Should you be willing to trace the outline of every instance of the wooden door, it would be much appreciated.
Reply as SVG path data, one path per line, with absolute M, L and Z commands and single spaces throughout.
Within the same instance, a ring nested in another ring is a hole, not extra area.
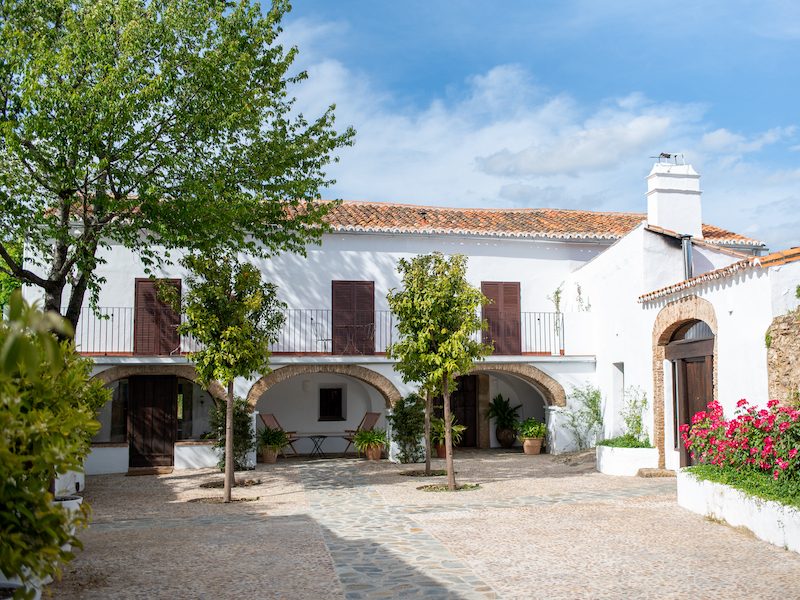
M 455 417 L 457 424 L 466 425 L 459 447 L 478 447 L 478 420 L 477 399 L 478 379 L 475 375 L 456 377 L 457 388 L 450 396 L 451 411 Z M 443 419 L 443 407 L 435 409 L 434 415 Z M 443 406 L 443 398 L 440 396 L 435 398 L 433 404 L 439 406 Z
M 684 445 L 679 430 L 682 423 L 691 425 L 693 416 L 698 412 L 707 410 L 709 404 L 713 399 L 713 337 L 695 340 L 682 340 L 669 344 L 666 349 L 666 358 L 673 360 L 674 375 L 673 384 L 673 415 L 676 450 L 680 451 L 680 467 L 688 466 L 694 462 Z
M 134 354 L 151 356 L 168 355 L 180 353 L 180 337 L 175 330 L 180 323 L 180 316 L 173 311 L 171 307 L 158 299 L 157 294 L 158 290 L 156 282 L 150 279 L 135 279 L 134 336 Z M 168 284 L 175 287 L 180 295 L 181 285 L 181 280 L 167 280 Z
M 374 355 L 374 328 L 375 324 L 374 305 L 374 281 L 332 281 L 332 288 L 332 354 L 337 355 Z
M 482 294 L 494 302 L 483 307 L 482 318 L 487 321 L 488 329 L 483 334 L 483 342 L 488 345 L 494 343 L 494 355 L 519 355 L 521 351 L 521 317 L 520 286 L 519 282 L 482 282 Z
M 129 467 L 140 467 L 173 466 L 174 444 L 177 432 L 177 378 L 173 376 L 135 376 L 129 378 Z

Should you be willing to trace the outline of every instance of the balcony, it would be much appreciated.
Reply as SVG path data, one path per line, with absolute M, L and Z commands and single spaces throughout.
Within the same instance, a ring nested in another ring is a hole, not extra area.
M 285 322 L 270 350 L 273 354 L 288 355 L 358 356 L 384 355 L 387 349 L 398 337 L 395 321 L 391 311 L 335 311 L 328 309 L 288 309 L 284 311 Z M 103 307 L 95 313 L 88 307 L 82 309 L 75 335 L 78 350 L 85 356 L 182 356 L 199 350 L 200 346 L 191 336 L 179 336 L 174 330 L 183 318 L 169 309 L 155 308 Z M 488 329 L 475 335 L 474 339 L 495 345 L 494 355 L 548 355 L 564 353 L 564 322 L 562 314 L 547 312 L 503 313 L 486 313 Z

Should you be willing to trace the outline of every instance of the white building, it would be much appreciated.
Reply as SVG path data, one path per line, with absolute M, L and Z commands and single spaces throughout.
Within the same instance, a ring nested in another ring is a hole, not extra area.
M 652 401 L 647 423 L 663 467 L 676 468 L 682 459 L 675 449 L 675 426 L 689 418 L 688 411 L 716 397 L 730 414 L 741 397 L 763 405 L 768 398 L 766 332 L 774 318 L 797 306 L 794 290 L 800 282 L 800 252 L 760 257 L 761 242 L 701 223 L 699 177 L 690 166 L 659 163 L 648 176 L 647 215 L 547 209 L 479 210 L 346 202 L 330 211 L 331 233 L 324 235 L 321 246 L 309 246 L 307 258 L 291 254 L 256 262 L 288 307 L 280 341 L 273 347 L 272 372 L 266 378 L 236 380 L 236 393 L 247 398 L 259 413 L 273 413 L 284 428 L 307 435 L 326 435 L 322 451 L 341 452 L 346 442 L 334 435 L 356 427 L 366 412 L 381 412 L 380 427 L 395 400 L 415 390 L 402 382 L 384 351 L 396 335 L 385 295 L 400 284 L 396 261 L 432 251 L 469 256 L 468 279 L 496 302 L 485 314 L 491 328 L 482 337 L 495 343 L 495 353 L 462 379 L 453 410 L 467 429 L 462 446 L 496 447 L 494 427 L 484 419 L 490 398 L 500 394 L 523 406 L 519 416 L 547 419 L 549 452 L 570 450 L 574 442 L 558 416 L 573 387 L 587 382 L 599 386 L 604 398 L 605 436 L 619 435 L 623 387 L 640 386 Z M 224 396 L 218 385 L 205 392 L 193 383 L 194 371 L 184 355 L 193 343 L 173 333 L 178 317 L 160 304 L 135 254 L 116 246 L 98 273 L 106 279 L 99 304 L 110 319 L 98 319 L 85 309 L 76 335 L 80 350 L 96 360 L 96 375 L 114 389 L 114 398 L 100 414 L 101 425 L 86 472 L 120 472 L 136 466 L 200 466 L 208 463 L 205 418 L 213 396 Z M 178 284 L 186 273 L 174 266 L 159 275 Z M 310 438 L 294 444 L 301 453 L 312 450 Z M 562 289 L 561 312 L 557 313 L 551 298 Z

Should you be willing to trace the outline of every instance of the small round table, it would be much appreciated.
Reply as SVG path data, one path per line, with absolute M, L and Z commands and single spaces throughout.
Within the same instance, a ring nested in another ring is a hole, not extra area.
M 326 435 L 311 435 L 307 437 L 313 441 L 314 447 L 312 451 L 309 456 L 309 458 L 313 458 L 318 457 L 327 458 L 327 457 L 321 448 L 321 445 L 327 437 Z

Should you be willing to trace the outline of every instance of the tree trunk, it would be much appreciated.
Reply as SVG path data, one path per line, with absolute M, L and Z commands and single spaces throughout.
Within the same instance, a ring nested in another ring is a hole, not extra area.
M 225 470 L 224 487 L 223 502 L 227 503 L 231 501 L 231 492 L 234 481 L 233 439 L 234 433 L 233 420 L 233 408 L 234 402 L 233 381 L 228 382 L 228 392 L 226 414 L 225 453 Z
M 426 393 L 425 426 L 425 454 L 426 466 L 425 468 L 426 476 L 430 476 L 431 472 L 431 431 L 430 418 L 432 410 L 432 398 L 429 389 Z
M 453 452 L 452 437 L 452 426 L 450 408 L 450 396 L 448 386 L 448 373 L 445 371 L 443 378 L 443 394 L 445 433 L 446 465 L 448 480 L 448 490 L 452 491 L 456 491 L 456 485 L 452 452 Z

